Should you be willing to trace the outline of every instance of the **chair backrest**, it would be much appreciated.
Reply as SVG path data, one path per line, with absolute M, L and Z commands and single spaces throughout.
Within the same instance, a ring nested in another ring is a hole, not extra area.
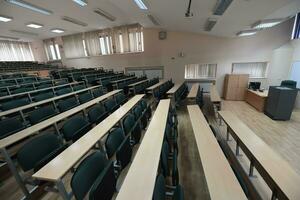
M 49 134 L 45 134 L 39 135 L 40 136 L 34 138 L 28 142 L 21 148 L 17 154 L 17 158 L 18 162 L 21 167 L 25 172 L 32 169 L 36 168 L 37 166 L 41 167 L 40 164 L 42 162 L 50 157 L 52 157 L 57 154 L 59 150 L 63 145 L 62 146 L 62 141 L 55 134 L 47 133 Z
M 104 105 L 106 109 L 108 112 L 112 112 L 116 109 L 117 105 L 115 100 L 111 98 L 109 99 L 108 100 L 104 102 Z
M 156 179 L 155 186 L 154 188 L 152 200 L 165 200 L 166 198 L 166 192 L 165 183 L 165 179 L 163 175 L 159 174 Z
M 109 162 L 104 154 L 99 151 L 96 151 L 84 159 L 77 168 L 71 180 L 71 187 L 75 197 L 78 200 L 82 200 L 87 194 L 93 185 L 95 181 L 109 163 Z
M 102 90 L 103 89 L 98 88 L 96 89 L 95 89 L 92 91 L 95 98 L 102 96 L 104 94 Z
M 297 82 L 292 80 L 285 80 L 281 82 L 281 86 L 282 86 L 295 89 L 297 86 Z
M 52 98 L 54 97 L 54 95 L 52 91 L 50 92 L 39 94 L 35 96 L 34 97 L 34 101 L 40 101 Z
M 65 87 L 65 88 L 60 89 L 56 91 L 56 93 L 58 96 L 61 95 L 69 93 L 73 92 L 71 91 L 73 90 L 69 87 Z
M 74 116 L 66 121 L 62 127 L 61 130 L 63 134 L 66 141 L 68 141 L 72 140 L 73 142 L 75 141 L 85 134 L 90 128 L 90 124 L 84 117 L 80 116 Z
M 142 109 L 140 105 L 136 105 L 133 110 L 134 115 L 136 120 L 140 118 L 142 115 Z
M 103 170 L 94 183 L 91 189 L 90 190 L 89 196 L 89 200 L 100 200 L 98 199 L 107 200 L 111 200 L 113 196 L 116 189 L 116 186 L 117 180 L 115 175 L 114 172 L 113 162 L 111 160 L 109 163 L 104 170 Z
M 50 87 L 52 87 L 52 84 L 50 83 L 44 83 L 46 84 L 41 84 L 35 87 L 38 89 L 42 89 Z
M 145 111 L 146 110 L 148 106 L 147 107 L 147 102 L 143 99 L 140 100 L 140 105 L 143 111 Z
M 26 105 L 30 103 L 28 99 L 29 98 L 22 98 L 20 99 L 14 100 L 6 102 L 2 104 L 2 110 L 6 111 L 7 110 L 8 110 L 22 106 Z
M 78 103 L 76 98 L 74 97 L 69 97 L 69 98 L 62 100 L 58 102 L 57 106 L 61 113 L 62 112 L 66 111 L 78 105 L 80 104 Z
M 30 113 L 28 117 L 30 122 L 32 125 L 40 122 L 55 115 L 56 113 L 57 115 L 57 113 L 52 105 L 50 105 L 48 106 L 42 107 L 35 110 Z
M 161 154 L 161 164 L 163 175 L 166 177 L 170 175 L 169 162 L 168 164 L 169 151 L 170 153 L 169 148 L 169 146 L 167 141 L 164 141 L 163 144 Z
M 96 105 L 92 107 L 88 112 L 88 117 L 90 122 L 93 123 L 100 123 L 107 115 L 107 111 L 106 111 L 104 106 L 102 105 Z
M 84 84 L 81 84 L 73 86 L 73 90 L 76 91 L 81 90 L 86 88 Z
M 91 93 L 89 92 L 86 92 L 79 94 L 78 98 L 80 103 L 82 104 L 87 102 L 93 99 L 93 97 Z
M 123 169 L 130 163 L 132 155 L 132 147 L 130 143 L 130 139 L 128 136 L 121 144 L 119 148 L 118 148 L 116 152 L 116 156 L 117 160 L 121 166 L 122 170 Z
M 130 114 L 129 114 L 126 116 L 125 117 L 123 121 L 123 126 L 125 134 L 126 135 L 127 135 L 131 132 L 134 127 L 135 123 L 135 119 L 134 115 Z
M 0 139 L 2 139 L 19 131 L 25 128 L 25 127 L 18 119 L 14 118 L 8 118 L 1 121 L 0 122 Z
M 117 94 L 115 98 L 116 98 L 116 101 L 118 105 L 124 104 L 125 103 L 127 99 L 125 95 L 122 93 L 118 93 L 120 94 Z
M 106 150 L 107 154 L 108 157 L 111 158 L 120 146 L 124 140 L 125 138 L 125 137 L 121 128 L 117 128 L 113 130 L 109 133 L 109 134 L 106 140 L 105 145 Z

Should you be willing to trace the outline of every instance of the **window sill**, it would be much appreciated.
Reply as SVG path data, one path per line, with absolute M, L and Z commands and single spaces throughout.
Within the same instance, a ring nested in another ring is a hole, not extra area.
M 65 58 L 69 60 L 76 59 L 89 59 L 95 57 L 111 56 L 120 55 L 120 56 L 125 55 L 129 55 L 129 54 L 131 55 L 136 54 L 140 54 L 145 52 L 143 51 L 139 52 L 133 52 L 119 53 L 109 54 L 103 55 L 89 56 L 79 57 L 67 58 Z

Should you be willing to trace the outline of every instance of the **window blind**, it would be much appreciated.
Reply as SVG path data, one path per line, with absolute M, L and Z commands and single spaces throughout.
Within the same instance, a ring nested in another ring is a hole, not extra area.
M 185 66 L 185 79 L 201 79 L 210 78 L 214 78 L 216 77 L 217 65 L 218 64 L 189 64 Z
M 23 42 L 5 41 L 0 41 L 0 60 L 3 61 L 34 61 L 34 60 L 31 48 L 29 43 L 27 42 Z
M 233 63 L 232 69 L 232 73 L 235 74 L 249 74 L 249 77 L 252 78 L 265 78 L 266 76 L 267 67 L 268 63 L 266 62 L 250 62 L 248 63 Z

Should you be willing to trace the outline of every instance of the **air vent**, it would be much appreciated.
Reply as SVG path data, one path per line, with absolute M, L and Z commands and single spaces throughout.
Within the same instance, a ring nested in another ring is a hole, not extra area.
M 159 26 L 160 24 L 156 18 L 152 15 L 148 14 L 150 15 L 147 15 L 149 19 L 155 26 Z
M 211 18 L 209 18 L 206 23 L 204 29 L 204 30 L 209 32 L 210 31 L 211 31 L 216 24 L 217 23 L 217 19 Z
M 98 8 L 99 9 L 94 10 L 95 13 L 111 21 L 115 21 L 116 19 L 117 18 L 107 12 L 103 10 Z
M 61 18 L 63 19 L 62 20 L 69 22 L 74 24 L 79 25 L 84 27 L 88 25 L 89 24 L 80 21 L 76 19 L 71 18 L 66 16 L 65 16 Z
M 39 36 L 37 35 L 39 34 L 25 31 L 14 30 L 10 30 L 10 32 L 16 33 L 24 35 L 37 36 Z
M 223 15 L 228 8 L 232 2 L 234 0 L 218 0 L 218 1 L 215 8 L 213 12 L 214 15 L 219 15 L 219 16 Z

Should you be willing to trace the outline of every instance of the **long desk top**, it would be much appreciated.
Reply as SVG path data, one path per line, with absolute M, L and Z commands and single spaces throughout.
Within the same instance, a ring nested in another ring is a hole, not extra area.
M 268 90 L 264 90 L 263 92 L 251 90 L 249 88 L 248 91 L 253 93 L 257 95 L 258 96 L 262 97 L 263 98 L 267 98 L 268 96 Z
M 96 126 L 74 143 L 65 150 L 55 158 L 33 175 L 33 177 L 40 180 L 55 181 L 59 180 L 62 177 L 93 147 L 102 137 L 106 135 L 108 131 L 112 128 L 142 99 L 144 95 L 136 95 L 121 107 L 109 116 Z
M 260 138 L 247 126 L 235 115 L 229 111 L 219 111 L 220 116 L 222 117 L 224 121 L 230 128 L 236 136 L 241 143 L 247 148 L 251 155 L 255 158 L 255 162 L 258 162 L 265 172 L 265 173 L 260 175 L 263 177 L 273 181 L 287 198 L 291 200 L 300 200 L 300 192 L 299 188 L 300 182 L 300 177 L 282 157 L 271 149 L 264 141 Z
M 210 94 L 211 102 L 216 103 L 220 103 L 221 101 L 220 95 L 219 94 L 215 85 L 211 85 L 210 90 Z
M 33 103 L 28 104 L 26 105 L 11 109 L 6 111 L 0 112 L 0 118 L 4 116 L 12 113 L 19 112 L 19 111 L 31 108 L 33 108 L 40 105 L 54 101 L 65 98 L 66 97 L 70 96 L 87 91 L 100 87 L 101 86 L 94 86 L 80 90 L 72 92 L 62 95 L 56 96 L 52 98 L 47 99 Z
M 160 101 L 155 112 L 147 130 L 127 174 L 116 199 L 119 200 L 147 200 L 145 199 L 151 200 L 152 198 L 160 157 L 163 140 L 166 126 L 167 120 L 170 104 L 170 99 Z
M 182 83 L 176 84 L 169 90 L 168 90 L 166 94 L 171 95 L 175 93 L 176 93 L 177 90 L 182 86 L 183 82 Z
M 149 79 L 145 79 L 147 80 L 143 80 L 132 84 L 128 85 L 128 87 L 135 87 L 137 85 L 142 84 L 149 81 Z
M 123 82 L 129 80 L 135 79 L 137 77 L 130 77 L 128 78 L 122 79 L 114 81 L 111 81 L 112 84 L 116 84 L 120 82 Z
M 197 96 L 198 91 L 200 86 L 199 83 L 194 83 L 196 84 L 193 84 L 191 89 L 187 97 L 188 98 L 196 98 Z
M 19 141 L 51 125 L 68 117 L 82 110 L 91 106 L 108 98 L 118 93 L 123 90 L 115 90 L 113 91 L 108 93 L 92 100 L 78 106 L 48 119 L 20 131 L 14 134 L 0 140 L 0 148 L 6 147 Z
M 247 199 L 235 175 L 219 145 L 204 116 L 198 105 L 191 105 L 187 106 L 195 137 L 197 145 L 207 184 L 210 196 L 212 200 L 227 199 L 234 200 L 238 200 Z
M 160 82 L 152 86 L 147 88 L 147 90 L 153 90 L 160 86 L 168 81 L 169 80 L 161 80 Z
M 71 82 L 73 83 L 69 83 L 61 85 L 54 86 L 40 89 L 30 91 L 21 93 L 14 94 L 0 97 L 0 100 L 6 99 L 18 96 L 25 95 L 29 94 L 34 93 L 45 91 L 58 88 L 67 86 L 69 85 L 80 84 L 80 82 Z

